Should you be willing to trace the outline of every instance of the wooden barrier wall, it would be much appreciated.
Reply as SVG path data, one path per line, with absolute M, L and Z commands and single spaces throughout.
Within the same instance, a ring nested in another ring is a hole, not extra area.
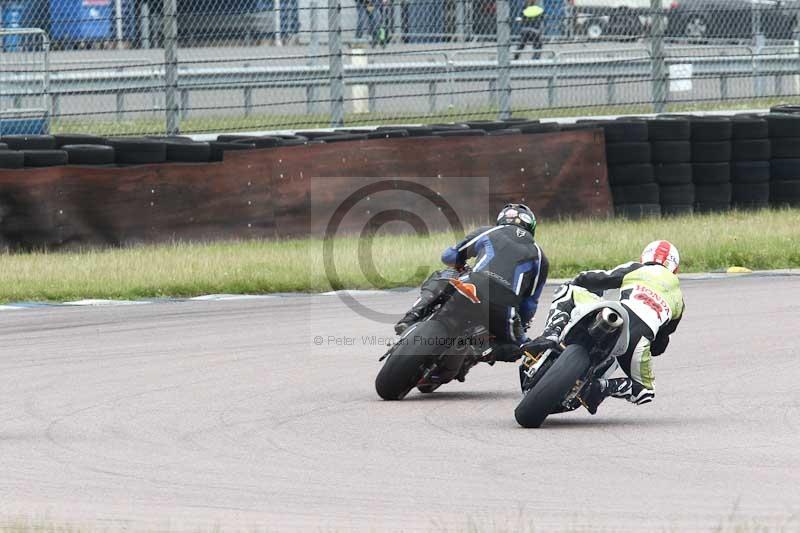
M 524 201 L 533 207 L 540 219 L 560 215 L 605 217 L 611 213 L 611 197 L 606 175 L 603 130 L 586 130 L 546 134 L 473 137 L 434 137 L 386 139 L 228 152 L 224 162 L 204 164 L 167 164 L 126 167 L 90 167 L 72 166 L 0 171 L 0 236 L 14 248 L 58 248 L 71 245 L 124 245 L 175 240 L 208 240 L 228 238 L 272 238 L 323 234 L 332 213 L 352 191 L 355 177 L 371 183 L 388 178 L 423 184 L 433 190 L 463 218 L 466 212 L 478 220 L 492 216 L 507 202 Z M 375 195 L 364 201 L 372 202 L 368 209 L 355 209 L 343 229 L 357 231 L 378 211 L 405 207 L 392 204 L 391 195 Z

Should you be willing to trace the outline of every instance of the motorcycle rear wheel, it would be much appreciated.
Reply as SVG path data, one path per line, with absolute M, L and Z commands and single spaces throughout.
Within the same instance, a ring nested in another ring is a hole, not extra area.
M 406 336 L 401 339 L 404 343 L 397 347 L 385 362 L 375 380 L 375 388 L 379 396 L 385 400 L 401 400 L 417 385 L 423 374 L 427 365 L 446 348 L 445 344 L 435 340 L 447 338 L 447 331 L 444 325 L 435 320 L 429 320 L 422 323 Z
M 527 428 L 539 428 L 548 415 L 552 413 L 579 379 L 583 377 L 591 366 L 591 361 L 586 347 L 577 344 L 568 346 L 548 370 L 523 399 L 515 410 L 515 418 L 520 425 Z

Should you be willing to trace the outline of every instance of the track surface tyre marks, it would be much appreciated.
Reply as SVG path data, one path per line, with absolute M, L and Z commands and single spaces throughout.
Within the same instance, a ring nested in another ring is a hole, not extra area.
M 67 151 L 59 150 L 22 150 L 21 153 L 23 154 L 25 167 L 46 167 L 67 165 L 68 161 Z
M 769 183 L 771 174 L 771 166 L 769 161 L 738 161 L 731 164 L 731 183 Z
M 647 120 L 649 139 L 651 141 L 684 141 L 691 139 L 691 127 L 689 121 L 683 118 L 669 119 L 671 118 L 655 118 L 657 119 Z
M 729 140 L 732 138 L 732 121 L 726 117 L 694 117 L 690 120 L 691 138 L 692 142 L 715 142 Z
M 782 137 L 771 139 L 771 157 L 775 159 L 793 159 L 800 158 L 800 137 Z
M 686 141 L 656 141 L 651 142 L 652 154 L 652 161 L 655 163 L 687 163 L 692 161 L 692 147 L 690 142 Z
M 153 164 L 166 162 L 166 142 L 141 137 L 137 138 L 121 138 L 109 138 L 106 143 L 115 149 L 116 155 L 116 163 L 132 165 L 141 164 Z
M 5 150 L 0 152 L 0 169 L 20 169 L 24 167 L 24 156 L 21 152 L 15 151 Z
M 609 183 L 614 186 L 636 185 L 648 183 L 654 183 L 654 166 L 648 163 L 636 163 L 636 164 L 609 166 L 608 173 Z
M 613 199 L 615 204 L 659 204 L 659 186 L 654 183 L 624 186 L 615 186 L 611 188 Z
M 772 181 L 770 185 L 771 186 L 770 201 L 775 205 L 791 205 L 796 206 L 800 205 L 800 179 L 795 180 L 786 180 Z
M 660 203 L 662 208 L 666 205 L 692 205 L 695 201 L 695 191 L 693 183 L 686 185 L 661 186 L 659 191 Z
M 0 137 L 0 141 L 7 145 L 10 150 L 47 150 L 56 149 L 56 144 L 55 137 L 48 135 L 10 135 Z
M 774 159 L 770 161 L 770 167 L 771 179 L 776 180 L 791 180 L 800 179 L 800 159 Z
M 105 165 L 114 164 L 115 160 L 115 151 L 113 147 L 105 145 L 91 144 L 69 144 L 62 146 L 62 150 L 67 153 L 68 159 L 68 163 L 72 165 Z
M 769 126 L 767 120 L 758 117 L 738 115 L 731 119 L 732 129 L 732 140 L 757 139 L 767 139 L 769 136 Z
M 679 164 L 654 164 L 653 168 L 656 182 L 662 185 L 677 185 L 692 184 L 693 166 L 687 163 L 681 163 Z
M 661 208 L 660 204 L 656 203 L 654 204 L 615 204 L 614 209 L 616 216 L 636 220 L 646 218 L 661 216 Z
M 634 143 L 606 143 L 606 149 L 607 161 L 609 165 L 622 165 L 638 163 L 650 163 L 652 158 L 652 150 L 650 144 L 646 142 L 638 142 Z
M 709 141 L 697 142 L 693 141 L 691 149 L 692 157 L 692 161 L 700 163 L 715 162 L 729 162 L 732 158 L 732 146 L 730 141 Z
M 715 163 L 696 163 L 692 165 L 693 183 L 703 185 L 709 184 L 728 183 L 731 179 L 731 164 L 727 162 L 719 162 Z
M 775 113 L 771 113 L 764 117 L 768 123 L 769 135 L 772 140 L 776 138 L 795 137 L 800 137 L 800 115 L 796 115 Z
M 166 142 L 167 157 L 167 161 L 172 162 L 201 163 L 208 163 L 211 159 L 211 147 L 210 143 L 204 142 Z
M 738 140 L 732 141 L 732 161 L 766 161 L 770 159 L 771 155 L 771 142 L 767 139 L 749 139 L 745 140 Z

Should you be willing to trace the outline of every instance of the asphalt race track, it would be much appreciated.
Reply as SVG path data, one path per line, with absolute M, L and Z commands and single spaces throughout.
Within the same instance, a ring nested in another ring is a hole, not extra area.
M 17 520 L 84 527 L 91 530 L 210 530 L 429 531 L 609 530 L 650 531 L 727 528 L 800 530 L 800 277 L 750 277 L 685 282 L 687 315 L 667 354 L 656 360 L 657 401 L 638 408 L 620 400 L 607 400 L 596 417 L 583 412 L 554 416 L 541 431 L 518 428 L 512 414 L 519 397 L 515 365 L 476 368 L 465 383 L 448 385 L 429 397 L 414 393 L 404 402 L 380 402 L 372 386 L 390 326 L 357 316 L 334 295 L 220 302 L 190 302 L 96 308 L 59 308 L 3 312 L 0 334 L 0 512 L 4 522 Z M 384 293 L 359 297 L 369 307 L 399 314 L 416 296 L 412 293 Z

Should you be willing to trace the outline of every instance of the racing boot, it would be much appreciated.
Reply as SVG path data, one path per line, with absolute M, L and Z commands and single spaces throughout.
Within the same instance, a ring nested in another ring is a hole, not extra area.
M 604 399 L 610 396 L 627 399 L 630 396 L 633 382 L 628 378 L 614 378 L 610 379 L 598 379 L 591 383 L 589 391 L 583 398 L 583 402 L 587 409 L 592 415 L 596 414 L 597 409 Z
M 527 351 L 533 354 L 541 353 L 549 349 L 553 349 L 557 348 L 563 328 L 568 324 L 570 315 L 565 312 L 555 310 L 548 319 L 547 325 L 540 336 L 524 344 L 523 348 Z

